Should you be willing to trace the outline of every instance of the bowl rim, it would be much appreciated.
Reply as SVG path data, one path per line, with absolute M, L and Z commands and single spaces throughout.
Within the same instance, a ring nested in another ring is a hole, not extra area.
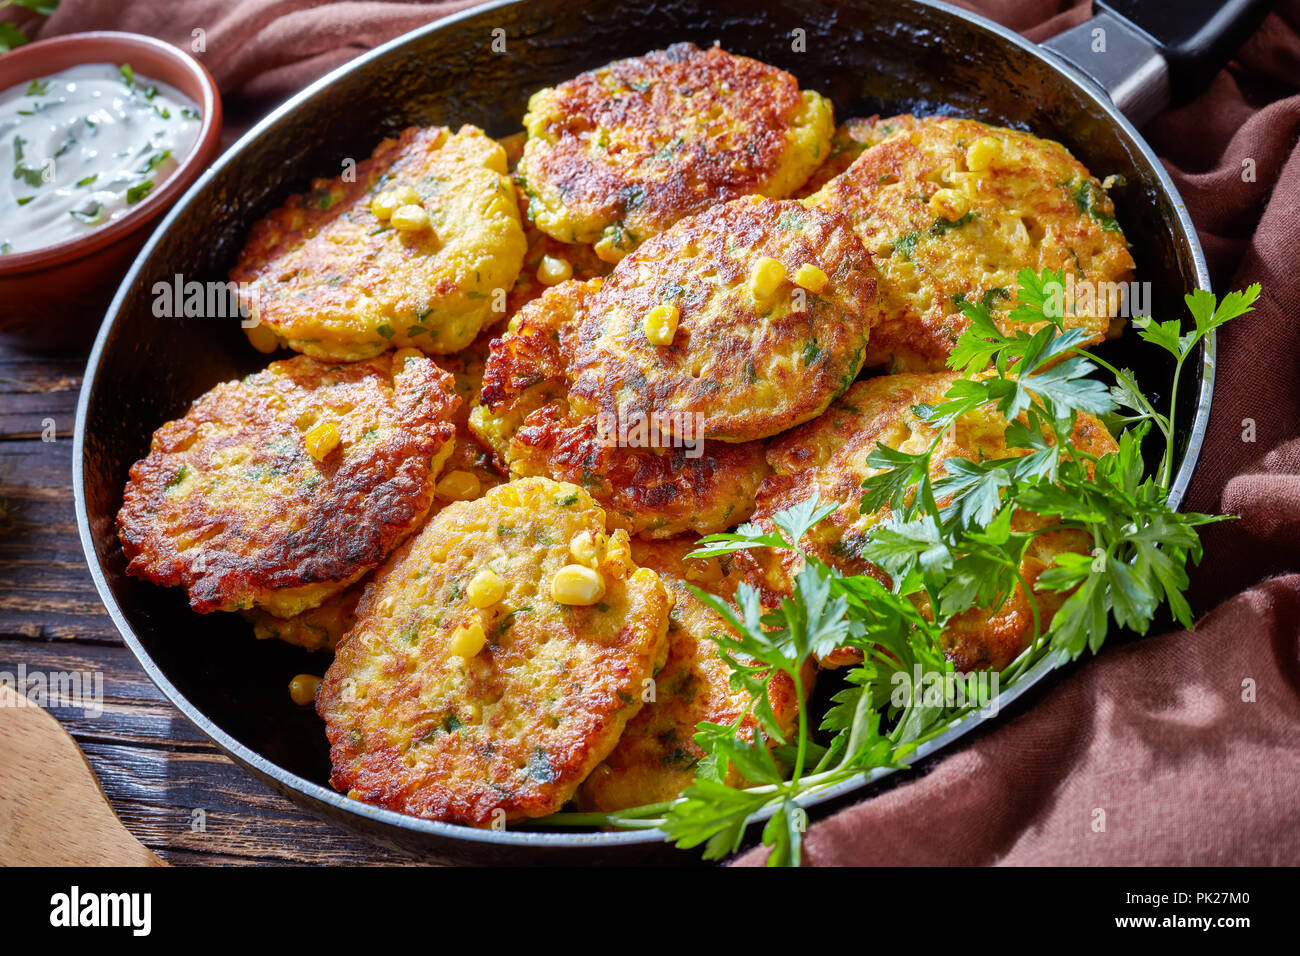
M 127 646 L 164 696 L 235 762 L 280 791 L 292 790 L 306 800 L 371 824 L 385 824 L 407 832 L 452 841 L 540 849 L 608 848 L 634 844 L 662 843 L 667 835 L 657 827 L 599 832 L 517 829 L 487 830 L 415 817 L 357 800 L 288 771 L 225 732 L 184 696 L 167 678 L 143 646 L 114 597 L 96 555 L 85 499 L 84 430 L 100 357 L 114 322 L 103 322 L 91 350 L 78 401 L 73 440 L 73 488 L 79 536 L 99 596 Z M 1150 167 L 1161 191 L 1173 207 L 1176 227 L 1190 247 L 1197 288 L 1211 289 L 1210 275 L 1199 237 L 1176 185 L 1146 139 L 1092 81 L 1041 46 L 987 18 L 939 0 L 899 0 L 906 5 L 932 9 L 993 34 L 1045 64 L 1104 112 Z M 344 63 L 299 91 L 256 123 L 193 183 L 136 257 L 105 315 L 116 318 L 124 297 L 163 234 L 191 198 L 243 148 L 344 75 L 423 36 L 497 8 L 529 2 L 525 0 L 493 0 L 420 26 Z M 1208 426 L 1215 379 L 1216 336 L 1212 331 L 1202 342 L 1196 403 L 1185 450 L 1171 485 L 1169 499 L 1175 509 L 1181 504 L 1197 466 Z M 996 698 L 997 712 L 988 716 L 975 711 L 917 749 L 908 765 L 912 768 L 957 739 L 981 727 L 1064 664 L 1058 656 L 1048 655 Z M 895 773 L 895 769 L 879 767 L 798 799 L 799 804 L 808 809 L 856 793 L 867 798 L 870 784 Z M 772 810 L 752 816 L 746 827 L 770 818 Z M 340 826 L 332 814 L 326 822 Z
M 52 37 L 27 44 L 5 54 L 5 64 L 18 63 L 24 68 L 16 85 L 49 73 L 42 66 L 44 55 L 59 48 L 76 47 L 91 41 L 115 43 L 122 52 L 148 50 L 170 60 L 195 80 L 202 93 L 199 105 L 202 112 L 201 124 L 193 146 L 182 157 L 177 168 L 160 186 L 120 218 L 86 234 L 35 249 L 0 256 L 0 276 L 9 276 L 45 269 L 86 257 L 124 238 L 149 223 L 180 197 L 209 164 L 220 145 L 222 114 L 220 92 L 216 82 L 203 64 L 190 54 L 164 41 L 142 34 L 118 31 L 86 31 Z M 79 65 L 109 62 L 102 57 L 91 57 L 81 61 Z M 130 55 L 110 58 L 129 63 Z

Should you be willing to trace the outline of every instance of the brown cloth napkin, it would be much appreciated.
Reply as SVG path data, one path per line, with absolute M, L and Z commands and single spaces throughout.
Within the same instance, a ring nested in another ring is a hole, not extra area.
M 1194 576 L 1193 607 L 1210 612 L 1193 631 L 1155 636 L 1104 650 L 1100 657 L 1074 667 L 1033 707 L 928 766 L 926 774 L 809 827 L 804 860 L 816 864 L 1300 864 L 1300 398 L 1300 0 L 1279 6 L 1199 99 L 1155 119 L 1144 132 L 1169 167 L 1198 226 L 1219 293 L 1259 281 L 1264 290 L 1255 312 L 1222 331 L 1214 415 L 1188 506 L 1241 517 L 1202 531 L 1207 557 Z M 198 55 L 221 84 L 233 122 L 246 121 L 324 72 L 394 35 L 471 5 L 460 0 L 429 3 L 293 0 L 64 0 L 57 13 L 33 30 L 40 37 L 96 28 L 146 32 L 190 49 L 194 30 L 203 29 L 206 51 Z M 989 0 L 963 3 L 1038 42 L 1087 17 L 1087 0 Z M 765 850 L 742 855 L 740 864 L 762 863 Z

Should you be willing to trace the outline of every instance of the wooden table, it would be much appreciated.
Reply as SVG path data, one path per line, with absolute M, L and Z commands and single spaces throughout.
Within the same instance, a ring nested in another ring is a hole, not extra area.
M 49 708 L 82 748 L 122 823 L 143 843 L 172 864 L 344 864 L 402 862 L 395 856 L 302 812 L 229 761 L 163 698 L 126 648 L 100 602 L 87 569 L 76 528 L 71 477 L 72 431 L 85 355 L 31 354 L 0 344 L 0 671 L 16 674 L 20 662 L 30 671 L 101 672 L 104 680 L 104 712 L 96 717 L 73 708 Z

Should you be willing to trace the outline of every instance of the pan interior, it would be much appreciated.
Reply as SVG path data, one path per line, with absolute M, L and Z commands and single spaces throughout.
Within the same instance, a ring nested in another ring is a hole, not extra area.
M 1035 54 L 955 12 L 914 3 L 720 0 L 711 4 L 610 2 L 581 11 L 556 0 L 538 0 L 481 9 L 387 46 L 311 88 L 259 126 L 201 180 L 160 229 L 118 294 L 88 368 L 82 412 L 79 515 L 107 603 L 116 605 L 140 652 L 209 725 L 275 765 L 269 772 L 297 797 L 295 776 L 327 787 L 329 763 L 325 737 L 314 713 L 291 704 L 285 689 L 292 674 L 323 672 L 327 659 L 275 642 L 256 642 L 244 622 L 222 615 L 194 616 L 179 589 L 164 590 L 126 577 L 113 523 L 130 465 L 146 453 L 152 431 L 213 385 L 265 365 L 232 320 L 156 317 L 153 308 L 155 284 L 186 280 L 224 280 L 252 223 L 316 176 L 338 176 L 345 160 L 365 158 L 379 139 L 412 124 L 477 124 L 496 136 L 518 131 L 529 93 L 586 69 L 683 40 L 710 43 L 778 65 L 833 99 L 838 118 L 891 112 L 954 113 L 1028 130 L 1064 142 L 1096 175 L 1124 177 L 1111 194 L 1137 263 L 1138 278 L 1150 282 L 1156 316 L 1182 315 L 1182 292 L 1201 284 L 1198 254 L 1179 228 L 1178 212 L 1137 141 L 1116 123 L 1105 107 Z M 1134 369 L 1147 392 L 1160 402 L 1172 368 L 1130 335 L 1106 347 L 1107 359 Z M 1198 391 L 1189 382 L 1180 414 L 1186 442 Z M 493 41 L 504 36 L 505 51 L 495 52 Z

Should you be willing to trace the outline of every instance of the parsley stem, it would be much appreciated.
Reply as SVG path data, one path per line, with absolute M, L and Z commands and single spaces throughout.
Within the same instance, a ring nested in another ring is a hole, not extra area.
M 1169 401 L 1168 429 L 1165 434 L 1166 442 L 1158 477 L 1159 486 L 1167 493 L 1170 485 L 1174 447 L 1174 425 L 1177 409 L 1178 390 L 1184 363 L 1187 356 L 1199 341 L 1199 336 L 1186 351 L 1185 349 L 1177 360 L 1174 372 Z
M 800 674 L 800 662 L 796 662 L 796 666 L 789 672 L 795 686 L 795 699 L 798 703 L 799 740 L 797 746 L 796 760 L 792 776 L 791 783 L 796 786 L 801 778 L 806 758 L 806 747 L 808 738 L 807 705 L 803 692 Z
M 608 812 L 596 811 L 585 812 L 563 811 L 529 822 L 535 825 L 578 826 L 620 826 L 628 828 L 650 828 L 663 824 L 662 816 L 676 801 L 665 801 L 621 810 Z
M 1016 575 L 1026 596 L 1031 609 L 1034 623 L 1034 636 L 1027 651 L 1021 655 L 1019 659 L 1008 668 L 1007 678 L 1011 681 L 1018 679 L 1041 647 L 1045 635 L 1042 626 L 1039 609 L 1031 588 L 1017 566 Z

